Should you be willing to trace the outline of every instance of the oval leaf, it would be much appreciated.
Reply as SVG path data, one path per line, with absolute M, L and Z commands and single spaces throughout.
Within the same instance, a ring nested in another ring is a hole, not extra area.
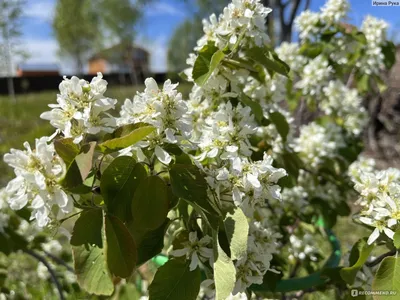
M 161 178 L 157 176 L 150 176 L 141 181 L 134 195 L 131 208 L 132 208 L 133 224 L 140 230 L 153 230 L 158 228 L 165 222 L 169 208 L 169 203 L 167 186 Z
M 108 140 L 100 144 L 99 145 L 100 150 L 105 153 L 111 153 L 125 148 L 135 144 L 140 141 L 154 131 L 156 128 L 147 124 L 139 123 L 137 124 L 126 125 L 121 128 L 117 129 L 113 135 L 117 137 Z
M 77 276 L 77 280 L 81 288 L 91 294 L 110 296 L 114 290 L 114 286 L 112 280 L 111 275 L 107 267 L 102 238 L 103 215 L 101 209 L 96 209 L 84 212 L 83 212 L 75 224 L 71 241 L 75 272 Z
M 235 267 L 232 261 L 226 254 L 222 249 L 218 243 L 218 257 L 215 262 L 214 267 L 214 277 L 216 293 L 216 300 L 223 300 L 227 299 L 233 290 L 235 285 L 236 279 L 236 272 Z
M 247 242 L 248 238 L 249 226 L 247 219 L 243 212 L 240 208 L 236 208 L 232 214 L 228 212 L 224 221 L 224 225 L 227 237 L 230 245 L 231 255 L 232 259 L 239 259 L 247 253 Z
M 340 272 L 341 277 L 348 283 L 352 285 L 354 282 L 357 273 L 362 267 L 367 260 L 371 252 L 375 245 L 368 245 L 366 239 L 361 239 L 354 245 L 351 251 L 349 261 L 351 267 L 342 268 Z
M 201 272 L 199 267 L 192 271 L 189 270 L 189 263 L 185 261 L 174 259 L 167 261 L 162 267 L 160 267 L 155 275 L 154 279 L 149 288 L 149 295 L 151 300 L 194 300 L 196 299 L 200 289 L 201 277 Z
M 142 164 L 138 163 L 131 157 L 126 156 L 122 156 L 114 159 L 112 163 L 108 166 L 102 175 L 100 187 L 103 198 L 109 212 L 118 217 L 122 222 L 130 221 L 132 217 L 131 212 L 131 205 L 135 191 L 138 186 L 140 181 L 144 179 L 147 175 L 146 169 Z
M 394 299 L 397 297 L 393 295 L 399 295 L 400 291 L 400 260 L 395 257 L 386 257 L 381 263 L 375 275 L 372 285 L 373 291 L 384 291 L 391 292 L 397 294 L 378 295 L 374 295 L 373 298 L 380 300 Z
M 107 263 L 109 269 L 112 274 L 118 277 L 126 278 L 130 276 L 132 273 L 136 264 L 137 257 L 136 246 L 133 238 L 128 230 L 122 222 L 117 218 L 108 214 L 104 219 L 105 231 L 105 235 L 107 243 L 106 251 Z

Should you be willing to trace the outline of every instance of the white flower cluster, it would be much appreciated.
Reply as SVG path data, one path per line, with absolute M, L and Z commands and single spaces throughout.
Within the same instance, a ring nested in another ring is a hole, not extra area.
M 384 67 L 384 56 L 382 52 L 381 46 L 386 40 L 386 32 L 389 25 L 385 21 L 371 16 L 367 16 L 364 20 L 362 24 L 361 29 L 365 35 L 367 42 L 366 46 L 365 53 L 361 58 L 357 65 L 361 70 L 367 74 L 376 74 L 381 71 Z
M 301 80 L 296 83 L 295 87 L 302 90 L 303 95 L 308 96 L 317 97 L 322 94 L 322 89 L 325 83 L 329 80 L 332 73 L 333 73 L 332 66 L 330 66 L 327 59 L 323 56 L 319 55 L 308 63 L 304 68 L 300 76 Z
M 350 6 L 348 0 L 330 0 L 325 3 L 325 4 L 321 9 L 320 17 L 322 21 L 326 24 L 330 25 L 333 23 L 337 23 L 343 19 L 347 14 L 350 8 Z
M 304 260 L 308 259 L 312 261 L 317 261 L 317 254 L 319 254 L 318 247 L 316 243 L 314 235 L 310 233 L 306 232 L 301 235 L 301 238 L 294 234 L 289 237 L 290 244 L 289 247 L 289 259 L 293 260 L 297 259 Z
M 308 39 L 319 32 L 320 32 L 320 27 L 318 26 L 320 21 L 320 17 L 318 13 L 312 12 L 308 10 L 307 10 L 303 12 L 295 19 L 295 26 L 299 32 L 300 39 L 304 40 Z
M 66 167 L 62 159 L 56 153 L 53 144 L 49 144 L 49 137 L 43 137 L 35 141 L 35 149 L 32 149 L 28 143 L 24 143 L 25 150 L 21 150 L 11 149 L 10 153 L 4 154 L 4 161 L 14 169 L 16 177 L 9 182 L 5 190 L 8 203 L 11 209 L 16 210 L 21 209 L 27 205 L 32 209 L 31 219 L 36 219 L 37 223 L 40 227 L 46 226 L 50 220 L 49 215 L 51 214 L 59 218 L 72 211 L 73 207 L 73 202 L 71 196 L 66 194 L 61 187 L 59 182 L 64 176 L 66 171 Z
M 249 106 L 244 107 L 240 104 L 234 108 L 230 102 L 220 105 L 217 111 L 211 113 L 204 121 L 204 125 L 202 128 L 202 135 L 199 140 L 199 147 L 202 153 L 198 158 L 200 161 L 207 157 L 214 158 L 218 156 L 222 159 L 234 158 L 240 156 L 250 156 L 252 152 L 249 138 L 256 130 L 256 124 L 250 108 Z
M 300 49 L 299 44 L 295 43 L 282 42 L 274 51 L 278 54 L 279 58 L 289 65 L 291 72 L 295 72 L 298 73 L 302 71 L 308 60 L 306 57 L 300 54 Z
M 176 88 L 178 84 L 172 84 L 170 80 L 165 81 L 162 91 L 159 89 L 156 81 L 152 78 L 148 78 L 145 82 L 146 87 L 144 93 L 138 93 L 132 100 L 126 99 L 121 109 L 120 116 L 117 120 L 118 126 L 134 123 L 143 122 L 154 126 L 157 130 L 142 141 L 129 148 L 122 151 L 124 154 L 129 153 L 134 150 L 140 162 L 148 160 L 142 150 L 144 148 L 148 150 L 154 150 L 157 158 L 164 164 L 169 164 L 171 160 L 170 154 L 162 148 L 167 144 L 175 144 L 180 145 L 190 138 L 192 130 L 192 123 L 186 102 L 182 98 L 182 94 L 177 92 Z
M 328 115 L 333 114 L 343 119 L 343 125 L 345 129 L 355 135 L 359 135 L 367 122 L 367 113 L 365 109 L 362 105 L 362 100 L 356 89 L 351 89 L 347 87 L 339 80 L 332 81 L 331 80 L 328 85 L 323 88 L 323 90 L 325 97 L 320 104 L 320 108 Z
M 385 170 L 377 171 L 368 169 L 360 170 L 356 173 L 355 168 L 360 165 L 360 162 L 356 162 L 356 167 L 350 167 L 350 174 L 355 176 L 351 178 L 355 184 L 354 189 L 359 193 L 360 197 L 357 202 L 362 209 L 358 218 L 361 222 L 374 228 L 374 229 L 368 240 L 368 244 L 372 244 L 383 233 L 392 240 L 394 233 L 393 229 L 398 225 L 400 218 L 400 170 L 392 168 Z M 364 160 L 364 164 L 369 163 Z
M 319 125 L 314 122 L 301 127 L 299 137 L 294 140 L 294 150 L 299 153 L 299 155 L 303 162 L 312 169 L 317 169 L 323 161 L 324 157 L 333 158 L 337 155 L 337 149 L 345 145 L 341 131 L 341 128 L 333 124 L 327 128 Z
M 43 119 L 49 120 L 51 125 L 57 129 L 56 134 L 61 133 L 67 138 L 73 138 L 75 143 L 80 143 L 86 134 L 96 134 L 102 131 L 111 133 L 114 130 L 116 125 L 115 120 L 107 111 L 114 108 L 117 101 L 104 96 L 107 86 L 107 82 L 102 79 L 102 74 L 98 73 L 97 77 L 94 77 L 90 83 L 75 76 L 70 79 L 65 77 L 59 86 L 60 93 L 57 97 L 57 104 L 50 104 L 49 106 L 53 110 L 42 113 L 40 117 Z
M 281 235 L 269 227 L 268 221 L 266 219 L 260 222 L 250 222 L 250 228 L 249 233 L 247 254 L 243 257 L 237 260 L 235 264 L 237 280 L 232 294 L 234 295 L 244 291 L 252 284 L 262 284 L 264 275 L 268 271 L 278 273 L 270 264 L 274 254 L 278 253 L 279 240 Z
M 299 31 L 300 39 L 304 40 L 313 39 L 315 35 L 327 29 L 334 24 L 342 20 L 347 14 L 349 10 L 349 4 L 347 0 L 328 0 L 318 13 L 307 10 L 301 13 L 295 20 L 295 25 L 298 31 Z
M 213 41 L 219 49 L 223 49 L 227 46 L 232 49 L 241 37 L 243 40 L 243 44 L 256 44 L 257 46 L 261 46 L 268 42 L 269 39 L 266 33 L 265 20 L 266 17 L 272 10 L 263 6 L 260 2 L 260 0 L 233 0 L 228 6 L 224 8 L 223 13 L 217 18 L 215 14 L 211 15 L 210 20 L 203 20 L 203 27 L 205 35 L 198 41 L 198 48 L 201 48 L 209 42 Z

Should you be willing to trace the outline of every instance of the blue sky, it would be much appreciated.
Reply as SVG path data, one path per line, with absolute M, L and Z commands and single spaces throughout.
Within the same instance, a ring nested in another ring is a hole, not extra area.
M 189 12 L 183 0 L 154 0 L 154 2 L 146 8 L 144 17 L 140 24 L 138 37 L 136 42 L 149 50 L 151 54 L 151 70 L 157 72 L 162 72 L 166 70 L 166 54 L 168 41 L 174 30 L 177 26 L 189 16 Z M 62 73 L 69 74 L 74 72 L 70 62 L 60 59 L 57 55 L 58 46 L 53 36 L 51 25 L 51 21 L 56 0 L 28 0 L 27 5 L 24 11 L 24 17 L 22 21 L 22 25 L 23 36 L 22 41 L 25 49 L 30 53 L 30 59 L 26 62 L 37 63 L 56 63 L 60 65 Z M 360 25 L 364 16 L 368 14 L 385 19 L 390 25 L 389 36 L 393 36 L 399 42 L 400 38 L 397 33 L 400 35 L 400 7 L 377 7 L 371 5 L 372 0 L 350 0 L 352 9 L 350 13 L 350 22 L 356 25 Z M 325 0 L 312 0 L 311 10 L 318 10 L 325 2 Z

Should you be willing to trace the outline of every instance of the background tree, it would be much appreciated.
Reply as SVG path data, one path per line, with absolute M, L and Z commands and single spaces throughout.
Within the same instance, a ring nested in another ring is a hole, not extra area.
M 13 76 L 13 60 L 17 57 L 25 58 L 27 55 L 19 46 L 20 41 L 19 40 L 22 34 L 20 28 L 21 27 L 20 20 L 22 16 L 22 8 L 25 3 L 23 0 L 0 0 L 0 59 L 1 57 L 0 66 L 0 74 L 7 77 L 8 90 L 10 98 L 14 102 L 16 101 L 14 89 Z
M 270 38 L 273 45 L 279 44 L 284 41 L 289 42 L 292 40 L 293 30 L 293 26 L 294 20 L 298 13 L 309 8 L 312 0 L 262 0 L 261 2 L 266 6 L 272 8 L 271 16 L 267 18 L 267 27 Z
M 133 44 L 135 37 L 135 27 L 141 15 L 142 1 L 133 3 L 131 0 L 100 0 L 98 5 L 103 27 L 111 40 L 115 40 L 119 47 L 121 56 L 119 63 L 120 64 L 119 69 L 122 70 L 125 64 L 128 64 L 132 84 L 137 84 L 138 82 L 133 59 Z
M 94 7 L 95 3 L 89 0 L 58 0 L 56 5 L 55 14 L 53 22 L 53 27 L 59 46 L 59 54 L 69 56 L 73 58 L 75 62 L 78 74 L 83 74 L 84 61 L 91 52 L 99 43 L 101 39 L 101 34 L 99 28 L 99 18 Z
M 187 67 L 186 60 L 188 56 L 196 45 L 197 40 L 203 35 L 203 30 L 202 19 L 213 13 L 218 15 L 230 1 L 228 0 L 185 0 L 186 8 L 186 13 L 190 16 L 181 24 L 177 27 L 169 42 L 167 58 L 168 66 L 168 71 L 173 72 L 179 72 Z

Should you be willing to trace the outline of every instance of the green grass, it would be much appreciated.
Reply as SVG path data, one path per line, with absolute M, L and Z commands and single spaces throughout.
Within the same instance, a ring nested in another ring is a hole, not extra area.
M 47 92 L 17 95 L 17 104 L 12 103 L 7 96 L 0 96 L 0 184 L 0 188 L 4 186 L 13 176 L 12 169 L 5 164 L 2 159 L 3 155 L 8 152 L 10 148 L 15 148 L 19 149 L 23 148 L 23 142 L 28 141 L 31 145 L 36 138 L 43 136 L 50 135 L 54 132 L 54 128 L 50 125 L 48 121 L 38 118 L 42 112 L 49 110 L 48 104 L 52 103 L 56 103 L 57 91 L 45 91 Z M 119 106 L 123 103 L 126 98 L 133 98 L 137 91 L 142 91 L 145 86 L 138 86 L 134 87 L 110 87 L 107 91 L 105 95 L 119 100 Z M 189 84 L 184 84 L 177 88 L 185 96 L 187 96 L 191 87 Z

